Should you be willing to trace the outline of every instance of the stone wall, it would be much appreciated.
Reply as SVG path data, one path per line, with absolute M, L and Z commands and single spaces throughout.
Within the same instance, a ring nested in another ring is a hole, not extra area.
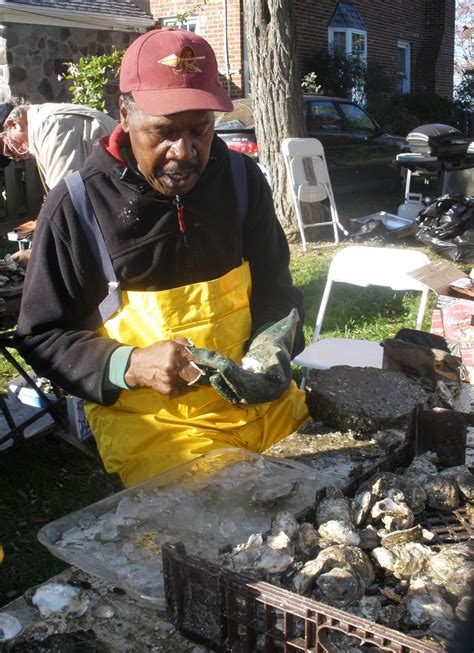
M 71 81 L 57 78 L 65 73 L 66 69 L 65 63 L 79 60 L 81 56 L 99 55 L 109 53 L 114 49 L 124 49 L 137 37 L 136 33 L 38 25 L 18 24 L 5 24 L 0 29 L 0 103 L 19 96 L 33 103 L 70 101 L 71 97 L 68 88 Z M 110 114 L 117 118 L 118 85 L 111 85 L 106 100 L 107 108 Z

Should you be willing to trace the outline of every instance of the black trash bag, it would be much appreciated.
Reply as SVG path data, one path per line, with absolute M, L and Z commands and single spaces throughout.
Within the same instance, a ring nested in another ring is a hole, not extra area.
M 445 338 L 436 334 L 429 333 L 421 330 L 406 328 L 401 328 L 396 334 L 394 338 L 410 343 L 426 347 L 438 349 L 449 353 L 451 351 Z
M 459 195 L 453 196 L 445 195 L 436 199 L 419 213 L 416 220 L 418 226 L 416 234 L 416 238 L 433 249 L 441 255 L 454 261 L 470 263 L 474 262 L 474 197 Z

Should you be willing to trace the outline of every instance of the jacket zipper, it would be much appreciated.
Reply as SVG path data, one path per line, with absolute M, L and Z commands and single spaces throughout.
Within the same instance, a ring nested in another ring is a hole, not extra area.
M 187 248 L 188 242 L 186 234 L 186 229 L 184 217 L 184 208 L 183 204 L 179 195 L 175 195 L 175 203 L 177 210 L 177 215 L 179 230 L 183 237 L 184 243 Z

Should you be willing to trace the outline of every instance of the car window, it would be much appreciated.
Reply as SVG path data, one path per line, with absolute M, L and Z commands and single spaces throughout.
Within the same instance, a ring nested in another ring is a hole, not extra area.
M 250 128 L 254 128 L 255 125 L 252 110 L 248 102 L 242 102 L 237 100 L 233 103 L 235 108 L 230 112 L 215 112 L 215 129 L 220 130 L 227 129 Z
M 344 114 L 347 121 L 349 130 L 354 131 L 376 131 L 376 126 L 375 124 L 368 114 L 355 104 L 347 103 L 340 103 L 339 107 Z
M 342 130 L 342 120 L 335 106 L 331 101 L 315 100 L 315 101 L 306 101 L 306 117 L 307 129 L 311 132 L 317 131 L 338 132 Z

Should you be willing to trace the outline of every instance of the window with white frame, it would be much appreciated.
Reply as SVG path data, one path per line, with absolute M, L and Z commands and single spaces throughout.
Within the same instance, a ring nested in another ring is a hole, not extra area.
M 399 93 L 405 94 L 410 92 L 410 44 L 406 42 L 400 41 L 397 44 L 397 89 Z
M 171 17 L 161 18 L 160 22 L 163 28 L 179 27 L 179 28 L 187 30 L 194 33 L 199 33 L 198 29 L 199 21 L 198 16 L 188 16 L 184 22 L 179 22 L 177 16 Z
M 359 60 L 363 62 L 367 60 L 367 31 L 350 28 L 343 28 L 339 27 L 335 28 L 330 27 L 328 37 L 330 47 L 337 53 L 343 54 Z

